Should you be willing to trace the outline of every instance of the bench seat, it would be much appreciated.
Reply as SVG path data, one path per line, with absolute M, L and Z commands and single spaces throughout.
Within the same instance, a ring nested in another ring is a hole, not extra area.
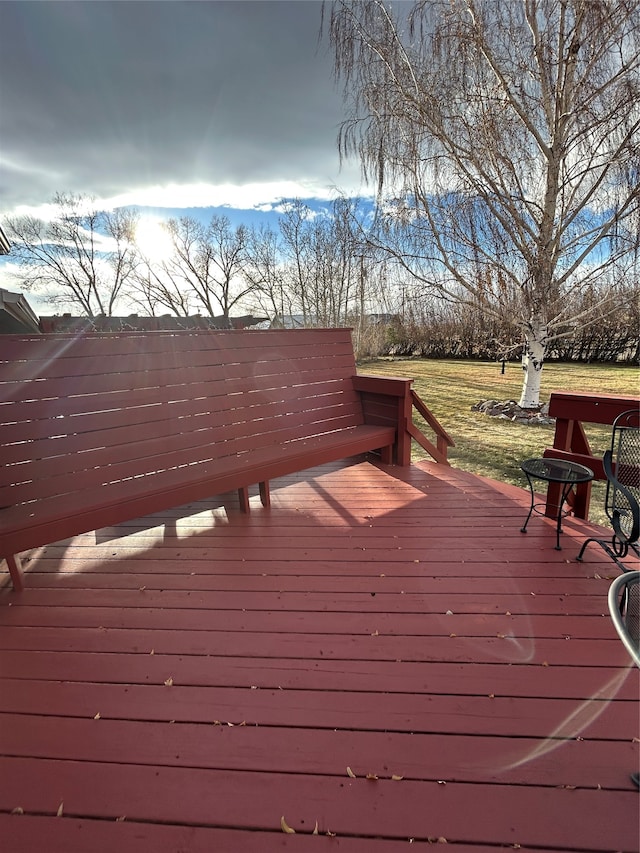
M 244 488 L 324 463 L 391 446 L 396 438 L 394 428 L 362 425 L 344 429 L 334 433 L 302 439 L 241 454 L 159 471 L 154 473 L 152 485 L 147 476 L 102 484 L 100 488 L 80 489 L 64 494 L 50 495 L 31 504 L 21 504 L 0 510 L 0 538 L 4 554 L 12 554 L 103 527 L 109 526 L 233 490 Z
M 410 380 L 357 376 L 349 330 L 324 330 L 139 333 L 86 333 L 80 336 L 4 336 L 0 343 L 0 438 L 4 463 L 0 472 L 0 556 L 6 559 L 16 589 L 21 586 L 19 552 L 237 489 L 242 510 L 248 511 L 248 487 L 258 483 L 263 504 L 268 505 L 270 479 L 332 461 L 377 450 L 383 462 L 407 464 L 406 423 L 410 407 Z
M 553 446 L 545 448 L 543 454 L 544 458 L 555 458 L 584 465 L 593 471 L 595 480 L 606 480 L 601 451 L 593 453 L 583 424 L 588 423 L 612 425 L 618 416 L 628 410 L 640 408 L 640 399 L 637 397 L 560 391 L 550 395 L 549 416 L 556 419 Z M 577 484 L 569 499 L 573 514 L 584 519 L 588 519 L 591 496 L 592 482 Z M 547 485 L 546 506 L 545 515 L 554 516 L 560 501 L 561 493 L 561 484 L 551 482 Z

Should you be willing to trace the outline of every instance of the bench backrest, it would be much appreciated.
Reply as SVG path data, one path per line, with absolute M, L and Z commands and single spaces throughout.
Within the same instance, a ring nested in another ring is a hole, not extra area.
M 0 479 L 0 507 L 63 493 L 73 477 L 75 486 L 85 487 L 105 482 L 105 467 L 110 483 L 164 469 L 169 454 L 173 465 L 188 465 L 363 423 L 362 404 L 352 382 L 356 369 L 349 329 L 300 330 L 85 333 L 78 335 L 0 335 L 0 445 L 2 452 Z

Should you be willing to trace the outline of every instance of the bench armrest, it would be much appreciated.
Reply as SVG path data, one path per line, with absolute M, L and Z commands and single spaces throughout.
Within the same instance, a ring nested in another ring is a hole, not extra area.
M 360 393 L 365 424 L 394 426 L 396 430 L 396 439 L 394 451 L 395 462 L 400 465 L 409 465 L 411 457 L 411 436 L 408 430 L 412 410 L 411 387 L 413 380 L 393 377 L 370 375 L 355 375 L 353 379 L 353 388 Z
M 353 382 L 354 388 L 358 391 L 397 397 L 408 397 L 413 380 L 404 378 L 373 375 L 359 375 L 353 376 Z

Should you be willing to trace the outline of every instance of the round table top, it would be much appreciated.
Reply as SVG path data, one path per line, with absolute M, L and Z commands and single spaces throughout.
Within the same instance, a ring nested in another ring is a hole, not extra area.
M 527 474 L 546 481 L 564 483 L 582 483 L 591 481 L 594 477 L 594 472 L 586 466 L 571 461 L 549 458 L 532 458 L 521 463 L 521 469 Z

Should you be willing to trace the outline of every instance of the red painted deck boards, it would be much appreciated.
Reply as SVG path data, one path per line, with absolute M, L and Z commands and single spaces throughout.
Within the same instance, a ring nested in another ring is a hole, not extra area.
M 0 634 L 0 649 L 130 654 L 148 654 L 152 648 L 156 654 L 207 656 L 265 657 L 265 653 L 279 658 L 341 660 L 352 660 L 493 662 L 503 660 L 524 664 L 534 654 L 536 661 L 575 666 L 620 666 L 626 663 L 625 653 L 617 639 L 591 639 L 539 638 L 526 640 L 504 634 L 500 636 L 475 636 L 471 642 L 469 633 L 459 636 L 442 635 L 441 623 L 434 625 L 428 643 L 416 644 L 416 639 L 427 634 L 379 635 L 372 640 L 359 641 L 356 636 L 348 634 L 331 634 L 309 635 L 299 632 L 220 631 L 149 629 L 145 630 L 55 627 L 5 627 Z
M 278 828 L 271 832 L 256 832 L 164 824 L 137 823 L 130 820 L 115 822 L 68 818 L 63 821 L 56 818 L 34 817 L 29 821 L 18 821 L 0 813 L 0 832 L 11 850 L 39 850 L 43 838 L 47 838 L 47 849 L 63 850 L 67 853 L 110 853 L 119 850 L 148 851 L 155 853 L 187 853 L 268 853 L 294 851 L 298 853 L 393 853 L 406 852 L 408 840 L 394 841 L 387 839 L 360 838 L 305 834 L 285 835 Z M 454 853 L 495 853 L 494 847 L 472 845 L 452 845 Z M 423 850 L 430 844 L 415 842 L 412 849 Z
M 430 848 L 440 837 L 457 853 L 486 853 L 515 845 L 529 851 L 639 851 L 638 796 L 628 776 L 638 766 L 639 680 L 607 616 L 606 592 L 616 570 L 599 549 L 588 550 L 583 565 L 573 559 L 591 526 L 569 517 L 558 553 L 552 522 L 535 516 L 525 537 L 518 532 L 529 505 L 526 491 L 425 462 L 405 470 L 361 464 L 330 465 L 273 481 L 270 511 L 253 496 L 251 515 L 242 515 L 232 494 L 33 550 L 25 558 L 26 591 L 0 590 L 0 837 L 11 852 L 110 853 L 325 851 L 381 853 Z M 297 834 L 281 832 L 282 815 Z
M 634 700 L 622 701 L 616 691 L 616 681 L 602 696 L 579 703 L 571 699 L 459 695 L 445 702 L 434 694 L 341 691 L 337 692 L 268 690 L 249 690 L 238 688 L 172 686 L 171 690 L 155 685 L 119 685 L 91 682 L 64 682 L 5 678 L 0 696 L 0 711 L 10 713 L 29 713 L 36 709 L 38 714 L 93 719 L 97 712 L 104 719 L 141 720 L 210 723 L 216 720 L 237 726 L 241 723 L 280 726 L 326 728 L 346 727 L 350 730 L 408 731 L 547 738 L 552 732 L 554 738 L 573 738 L 586 733 L 591 737 L 609 741 L 612 733 L 633 729 L 637 724 L 637 706 Z
M 585 851 L 634 849 L 637 791 L 617 791 L 609 798 L 596 789 L 459 783 L 442 780 L 370 780 L 306 774 L 153 766 L 4 757 L 2 766 L 13 780 L 11 788 L 0 793 L 0 808 L 5 810 L 22 801 L 26 813 L 55 814 L 60 807 L 71 817 L 90 817 L 116 821 L 120 817 L 153 822 L 267 831 L 279 826 L 282 815 L 293 829 L 311 834 L 316 820 L 322 833 L 329 831 L 344 835 L 397 839 L 443 837 L 455 842 L 495 844 L 505 843 L 575 849 L 577 832 L 586 836 L 578 849 Z
M 206 728 L 198 724 L 157 723 L 16 715 L 0 716 L 0 748 L 2 755 L 139 765 L 229 769 L 233 770 L 324 775 L 343 778 L 348 765 L 357 776 L 376 775 L 383 780 L 391 775 L 402 775 L 404 780 L 447 780 L 480 783 L 544 785 L 556 783 L 558 758 L 562 760 L 565 785 L 580 786 L 585 773 L 597 769 L 601 786 L 619 787 L 619 767 L 634 760 L 632 742 L 554 740 L 542 746 L 538 739 L 454 734 L 339 730 L 304 727 L 270 727 L 267 737 L 256 723 L 232 724 L 218 720 Z M 527 757 L 543 752 L 536 761 L 527 761 Z M 235 725 L 242 729 L 241 733 L 230 732 Z

